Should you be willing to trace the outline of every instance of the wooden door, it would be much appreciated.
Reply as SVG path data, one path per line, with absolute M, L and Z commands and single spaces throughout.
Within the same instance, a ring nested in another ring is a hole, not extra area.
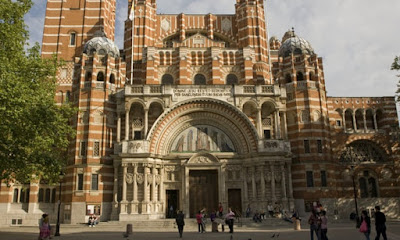
M 195 217 L 196 213 L 205 207 L 208 215 L 214 210 L 218 210 L 218 203 L 219 199 L 218 192 L 218 174 L 217 170 L 190 170 L 189 175 L 189 202 L 190 216 Z
M 240 216 L 242 213 L 242 208 L 241 193 L 241 189 L 228 189 L 228 207 L 229 207 L 234 211 L 236 215 Z

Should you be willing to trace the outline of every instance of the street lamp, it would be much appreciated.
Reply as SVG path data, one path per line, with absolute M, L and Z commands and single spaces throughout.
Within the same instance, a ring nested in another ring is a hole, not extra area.
M 355 166 L 353 165 L 351 165 L 352 175 L 353 188 L 355 204 L 356 216 L 356 220 L 358 224 L 359 218 L 358 208 L 357 199 L 357 194 L 355 182 Z
M 64 177 L 64 173 L 62 172 L 60 172 L 59 177 L 59 194 L 58 205 L 57 222 L 55 236 L 60 236 L 60 231 L 59 233 L 60 227 L 60 215 L 61 199 L 61 195 L 62 181 Z

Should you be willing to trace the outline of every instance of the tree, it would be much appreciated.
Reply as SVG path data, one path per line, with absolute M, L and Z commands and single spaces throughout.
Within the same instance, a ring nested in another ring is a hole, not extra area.
M 400 57 L 398 56 L 396 56 L 394 60 L 394 61 L 391 66 L 391 70 L 394 70 L 399 71 L 400 69 Z M 396 94 L 399 94 L 400 92 L 400 81 L 399 79 L 398 88 L 396 92 Z M 397 77 L 400 77 L 400 75 L 397 75 Z M 399 100 L 398 96 L 397 99 L 398 100 Z
M 56 179 L 60 171 L 66 164 L 67 150 L 70 138 L 75 134 L 68 121 L 74 113 L 74 109 L 68 105 L 57 106 L 55 100 L 56 74 L 59 63 L 55 57 L 51 59 L 41 59 L 40 54 L 40 48 L 37 43 L 32 48 L 24 50 L 29 37 L 23 17 L 28 12 L 32 5 L 31 0 L 0 0 L 0 134 L 0 179 L 4 179 L 26 183 L 34 176 L 51 181 Z

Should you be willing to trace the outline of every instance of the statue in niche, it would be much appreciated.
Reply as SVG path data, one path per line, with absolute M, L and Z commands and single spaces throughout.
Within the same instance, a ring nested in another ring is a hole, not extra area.
M 202 150 L 209 151 L 210 149 L 210 142 L 208 138 L 208 128 L 206 127 L 202 128 L 201 127 L 197 128 L 197 135 L 196 150 Z
M 193 150 L 193 132 L 194 131 L 190 130 L 187 136 L 187 144 L 188 148 L 187 151 L 192 152 Z

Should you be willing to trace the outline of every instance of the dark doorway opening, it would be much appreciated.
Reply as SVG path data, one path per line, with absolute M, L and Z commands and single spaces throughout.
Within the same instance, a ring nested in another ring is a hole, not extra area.
M 200 210 L 205 209 L 208 217 L 212 211 L 217 211 L 218 209 L 219 198 L 218 193 L 218 170 L 190 170 L 189 175 L 189 196 L 190 200 L 189 204 L 190 208 L 190 216 L 195 217 L 196 213 Z
M 179 206 L 179 190 L 166 190 L 166 198 L 167 202 L 166 211 L 166 218 L 175 218 L 176 216 L 176 211 L 178 210 Z
M 228 207 L 230 207 L 235 213 L 235 215 L 240 217 L 242 213 L 242 208 L 241 193 L 241 189 L 228 189 Z

